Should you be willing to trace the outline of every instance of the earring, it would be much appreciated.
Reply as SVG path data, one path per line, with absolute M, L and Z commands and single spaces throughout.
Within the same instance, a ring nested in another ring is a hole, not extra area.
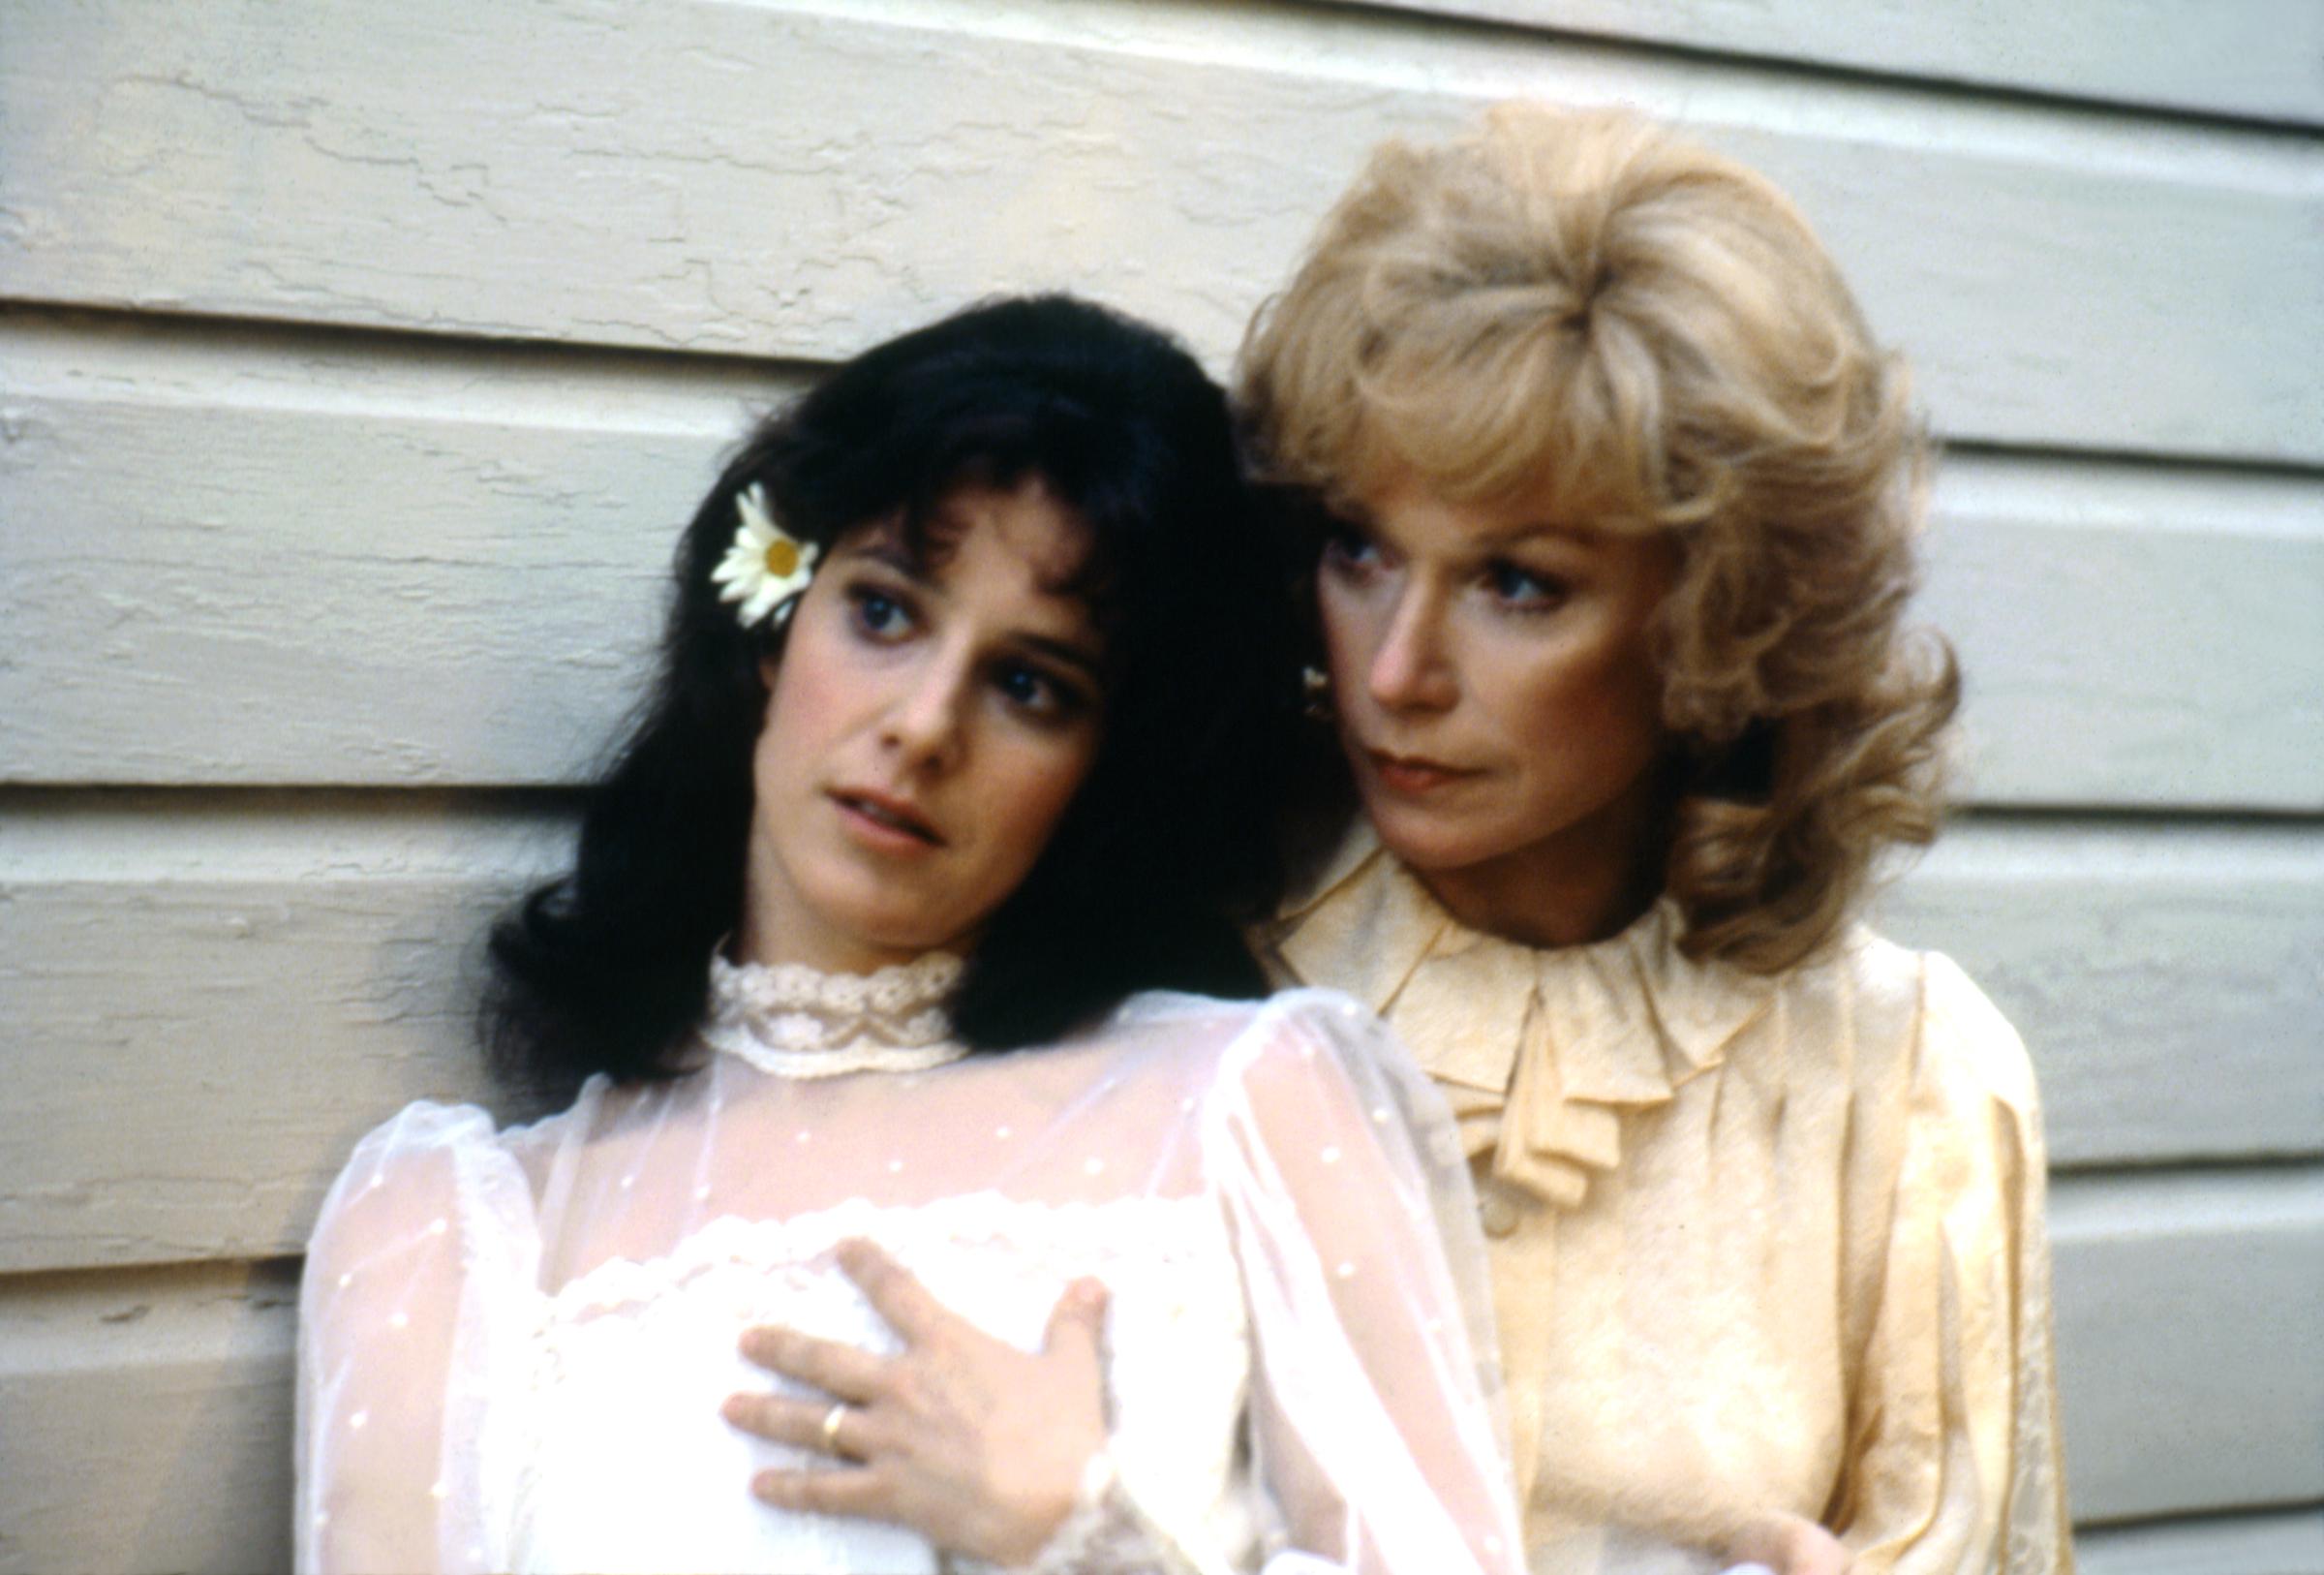
M 1335 720 L 1330 676 L 1324 670 L 1312 664 L 1302 666 L 1300 677 L 1303 697 L 1302 714 L 1311 721 L 1328 724 Z

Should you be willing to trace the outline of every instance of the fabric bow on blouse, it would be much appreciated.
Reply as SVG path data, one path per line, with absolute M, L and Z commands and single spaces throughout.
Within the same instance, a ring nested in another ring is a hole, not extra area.
M 1331 981 L 1384 1016 L 1446 1090 L 1471 1158 L 1489 1153 L 1492 1178 L 1562 1210 L 1580 1206 L 1596 1173 L 1613 1170 L 1621 1160 L 1622 1112 L 1667 1103 L 1679 1086 L 1723 1063 L 1729 1043 L 1769 1008 L 1771 981 L 1728 967 L 1687 959 L 1676 947 L 1681 916 L 1667 900 L 1623 933 L 1590 946 L 1543 950 L 1471 931 L 1452 918 L 1409 870 L 1387 856 L 1370 837 L 1351 837 L 1303 901 L 1286 909 L 1277 951 L 1297 978 Z M 1348 877 L 1375 856 L 1390 867 L 1361 881 Z M 1523 1024 L 1514 1037 L 1502 1026 Z

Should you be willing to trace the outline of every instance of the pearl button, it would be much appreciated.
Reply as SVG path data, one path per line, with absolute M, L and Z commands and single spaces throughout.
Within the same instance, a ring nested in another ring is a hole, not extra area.
M 1517 1203 L 1501 1186 L 1489 1184 L 1480 1203 L 1480 1219 L 1483 1229 L 1488 1236 L 1498 1239 L 1506 1238 L 1514 1232 L 1520 1222 L 1522 1211 Z

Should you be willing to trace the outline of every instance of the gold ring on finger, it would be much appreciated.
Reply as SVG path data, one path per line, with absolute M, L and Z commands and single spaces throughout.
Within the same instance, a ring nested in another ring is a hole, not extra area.
M 834 1456 L 842 1453 L 839 1440 L 839 1433 L 849 1408 L 845 1402 L 834 1404 L 822 1417 L 819 1429 L 823 1449 Z

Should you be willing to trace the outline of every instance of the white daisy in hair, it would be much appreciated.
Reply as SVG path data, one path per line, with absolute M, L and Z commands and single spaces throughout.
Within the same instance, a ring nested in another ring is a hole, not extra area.
M 777 525 L 768 510 L 763 486 L 755 482 L 736 496 L 738 526 L 733 542 L 711 576 L 720 587 L 720 601 L 741 603 L 737 615 L 745 628 L 754 626 L 774 610 L 779 627 L 787 616 L 796 596 L 808 586 L 820 549 L 817 543 L 799 541 Z

